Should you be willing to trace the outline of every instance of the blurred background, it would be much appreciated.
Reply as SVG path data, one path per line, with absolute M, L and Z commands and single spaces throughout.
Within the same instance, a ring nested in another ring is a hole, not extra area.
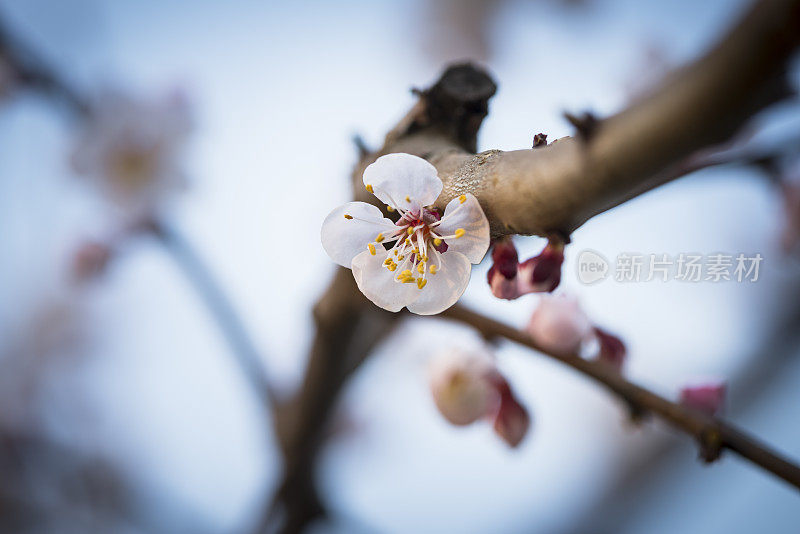
M 109 86 L 142 96 L 181 91 L 192 109 L 193 129 L 182 164 L 186 185 L 160 207 L 163 217 L 196 248 L 238 309 L 279 394 L 291 392 L 300 383 L 313 330 L 310 310 L 335 270 L 319 243 L 320 224 L 329 211 L 350 198 L 349 174 L 358 157 L 351 138 L 357 133 L 373 148 L 416 100 L 409 89 L 428 86 L 451 60 L 474 59 L 487 67 L 500 85 L 479 137 L 479 150 L 529 148 L 534 133 L 546 132 L 551 140 L 573 133 L 561 112 L 590 109 L 601 115 L 615 112 L 667 71 L 704 51 L 747 6 L 746 0 L 652 3 L 623 0 L 448 0 L 316 2 L 199 1 L 0 0 L 3 24 L 79 91 L 92 95 Z M 270 420 L 236 363 L 214 320 L 171 256 L 156 239 L 126 239 L 99 280 L 76 289 L 69 276 L 77 249 L 119 232 L 124 216 L 73 171 L 69 158 L 78 133 L 71 112 L 39 94 L 17 92 L 0 101 L 0 525 L 7 532 L 248 532 L 279 482 L 280 459 Z M 333 515 L 317 532 L 625 532 L 796 532 L 800 501 L 791 487 L 729 454 L 710 467 L 699 463 L 694 443 L 657 423 L 636 427 L 626 420 L 624 407 L 601 388 L 555 362 L 508 343 L 497 347 L 498 364 L 533 415 L 533 430 L 518 449 L 507 449 L 486 425 L 452 428 L 437 412 L 427 388 L 427 357 L 452 339 L 478 340 L 471 330 L 436 319 L 411 320 L 384 341 L 346 387 L 318 473 L 322 496 Z M 628 345 L 627 377 L 674 399 L 681 385 L 706 376 L 729 380 L 726 416 L 791 457 L 800 459 L 800 261 L 780 247 L 784 218 L 782 192 L 756 170 L 724 167 L 695 173 L 597 217 L 576 232 L 567 250 L 561 291 L 577 295 L 594 321 L 621 336 Z M 763 254 L 757 283 L 605 282 L 586 287 L 577 281 L 574 258 L 587 247 L 613 260 L 620 252 Z M 533 294 L 508 303 L 490 295 L 484 262 L 474 273 L 463 302 L 514 325 L 525 325 L 539 298 Z M 800 108 L 795 101 L 761 115 L 756 141 L 770 143 L 800 131 Z M 545 240 L 517 238 L 521 259 L 537 254 Z

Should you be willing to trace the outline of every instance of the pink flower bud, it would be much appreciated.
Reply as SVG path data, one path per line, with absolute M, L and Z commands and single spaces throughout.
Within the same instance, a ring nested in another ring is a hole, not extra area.
M 526 435 L 530 427 L 531 419 L 526 409 L 515 398 L 507 382 L 502 377 L 498 383 L 498 389 L 500 396 L 500 406 L 494 420 L 494 430 L 510 447 L 514 448 L 518 446 Z
M 88 241 L 81 244 L 75 252 L 72 261 L 72 273 L 73 277 L 76 281 L 83 282 L 97 277 L 103 274 L 112 256 L 112 248 L 105 243 L 93 241 Z
M 795 250 L 800 242 L 800 184 L 793 181 L 782 181 L 781 186 L 783 197 L 784 225 L 781 238 L 782 246 L 787 253 Z
M 579 305 L 577 299 L 562 295 L 557 296 L 542 296 L 540 303 L 530 319 L 526 329 L 534 340 L 538 344 L 545 350 L 560 354 L 569 354 L 578 353 L 582 344 L 593 332 L 593 328 L 588 318 Z
M 496 242 L 493 247 L 492 254 L 493 264 L 487 274 L 487 280 L 494 295 L 498 298 L 509 300 L 517 299 L 521 294 L 518 288 L 517 270 L 518 268 L 518 253 L 511 239 L 507 238 Z
M 594 333 L 599 343 L 599 353 L 597 359 L 610 365 L 620 372 L 624 363 L 626 355 L 626 348 L 621 339 L 595 326 Z
M 497 372 L 492 358 L 487 353 L 469 352 L 460 349 L 453 349 L 439 355 L 433 360 L 430 370 L 430 383 L 434 401 L 441 414 L 451 423 L 457 425 L 467 425 L 496 412 L 499 401 L 499 395 L 496 389 Z
M 564 244 L 559 240 L 551 239 L 539 255 L 529 259 L 519 265 L 518 273 L 520 294 L 525 294 L 535 292 L 551 292 L 558 287 L 561 279 L 561 269 L 564 259 Z
M 698 385 L 686 386 L 681 389 L 680 396 L 680 403 L 686 406 L 703 412 L 709 415 L 713 416 L 719 413 L 722 409 L 724 403 L 726 392 L 726 384 L 721 381 L 715 381 Z

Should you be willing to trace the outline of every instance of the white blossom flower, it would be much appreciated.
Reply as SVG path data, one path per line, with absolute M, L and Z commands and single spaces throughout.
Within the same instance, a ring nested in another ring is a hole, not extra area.
M 377 207 L 363 202 L 350 202 L 332 211 L 323 223 L 321 234 L 322 246 L 336 263 L 352 269 L 357 285 L 364 295 L 381 308 L 395 312 L 407 307 L 411 312 L 423 315 L 436 314 L 452 306 L 462 295 L 470 279 L 471 265 L 481 261 L 489 247 L 489 224 L 476 198 L 470 194 L 461 195 L 448 203 L 442 216 L 431 206 L 442 191 L 443 185 L 434 167 L 422 158 L 402 153 L 381 156 L 364 170 L 363 179 L 366 189 L 387 205 L 388 211 L 397 211 L 401 217 L 396 223 L 385 217 Z
M 73 151 L 72 162 L 76 171 L 90 179 L 115 203 L 136 215 L 147 215 L 171 193 L 185 185 L 185 178 L 181 168 L 181 158 L 185 143 L 192 128 L 189 108 L 185 96 L 179 92 L 174 92 L 159 100 L 141 101 L 116 92 L 106 92 L 93 102 L 84 129 Z

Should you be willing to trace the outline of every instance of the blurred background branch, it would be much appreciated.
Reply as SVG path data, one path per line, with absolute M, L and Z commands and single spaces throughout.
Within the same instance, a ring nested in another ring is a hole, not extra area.
M 528 347 L 573 368 L 603 385 L 623 400 L 630 410 L 631 418 L 637 421 L 649 415 L 655 415 L 694 438 L 700 446 L 700 457 L 708 463 L 718 459 L 723 449 L 728 448 L 765 470 L 779 477 L 800 490 L 800 467 L 780 455 L 735 427 L 698 411 L 671 401 L 628 381 L 615 369 L 604 362 L 588 360 L 574 354 L 558 354 L 543 348 L 526 333 L 461 306 L 457 305 L 443 312 L 442 316 L 467 324 L 479 331 L 486 339 L 504 338 Z

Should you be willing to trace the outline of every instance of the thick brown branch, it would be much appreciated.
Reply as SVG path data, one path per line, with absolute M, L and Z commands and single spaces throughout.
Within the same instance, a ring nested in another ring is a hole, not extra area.
M 648 390 L 630 382 L 612 368 L 598 361 L 587 360 L 575 355 L 561 355 L 544 350 L 527 333 L 458 305 L 441 314 L 445 317 L 470 325 L 487 338 L 504 338 L 528 347 L 565 364 L 603 385 L 623 399 L 637 416 L 653 414 L 696 439 L 700 445 L 702 457 L 707 461 L 714 461 L 725 447 L 800 489 L 800 468 L 745 433 L 722 421 L 666 399 Z
M 701 149 L 727 140 L 759 110 L 789 94 L 784 75 L 787 63 L 800 42 L 800 0 L 763 0 L 755 5 L 723 40 L 706 55 L 673 74 L 656 91 L 617 114 L 595 124 L 588 138 L 563 138 L 546 147 L 506 152 L 492 150 L 475 155 L 440 129 L 424 127 L 430 102 L 429 93 L 422 93 L 420 102 L 398 128 L 388 136 L 386 144 L 379 154 L 403 151 L 427 158 L 436 166 L 446 186 L 436 205 L 442 209 L 452 198 L 467 192 L 475 193 L 489 217 L 494 234 L 546 234 L 553 231 L 569 233 L 592 217 L 675 177 L 674 165 Z

